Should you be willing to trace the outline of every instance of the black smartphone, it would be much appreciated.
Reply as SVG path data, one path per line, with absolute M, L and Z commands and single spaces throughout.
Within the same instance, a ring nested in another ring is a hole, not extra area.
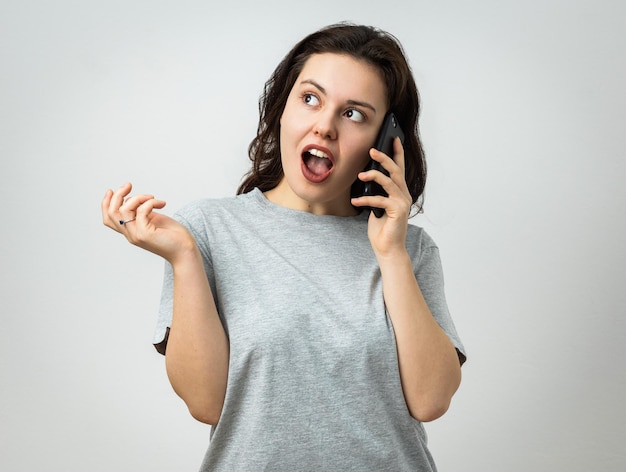
M 393 158 L 393 142 L 395 137 L 399 137 L 404 145 L 404 134 L 394 114 L 390 111 L 385 117 L 374 146 L 378 150 Z M 381 195 L 387 197 L 387 193 L 377 182 L 364 182 L 362 188 L 362 196 L 372 196 Z M 373 169 L 377 170 L 388 176 L 389 174 L 380 164 L 372 159 L 370 161 L 364 170 L 367 171 Z M 379 218 L 384 214 L 384 210 L 380 208 L 370 207 L 365 207 L 374 212 L 375 216 Z

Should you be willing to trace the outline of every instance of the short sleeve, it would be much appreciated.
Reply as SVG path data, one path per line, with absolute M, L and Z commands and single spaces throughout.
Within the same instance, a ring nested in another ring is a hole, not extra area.
M 153 343 L 156 349 L 159 353 L 164 355 L 172 319 L 173 307 L 173 270 L 171 264 L 166 261 L 165 263 L 162 290 L 160 303 L 156 327 L 153 339 Z
M 164 271 L 161 295 L 156 327 L 153 339 L 153 344 L 159 353 L 165 355 L 170 326 L 172 321 L 174 293 L 174 279 L 173 269 L 170 263 L 165 261 Z M 194 238 L 202 255 L 205 270 L 214 298 L 216 293 L 208 240 L 206 233 L 206 229 L 207 223 L 201 211 L 197 211 L 197 208 L 192 204 L 174 215 L 175 219 L 188 229 Z
M 447 335 L 456 349 L 459 357 L 461 366 L 467 359 L 465 349 L 459 337 L 455 326 L 449 311 L 445 295 L 443 271 L 438 247 L 434 243 L 426 233 L 423 233 L 422 244 L 419 257 L 414 268 L 415 275 L 425 300 L 434 318 Z

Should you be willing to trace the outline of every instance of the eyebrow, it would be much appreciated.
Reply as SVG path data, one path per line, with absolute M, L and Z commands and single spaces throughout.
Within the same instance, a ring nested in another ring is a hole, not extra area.
M 370 109 L 376 113 L 375 107 L 369 103 L 361 101 L 353 100 L 349 100 L 346 102 L 350 105 L 365 107 Z M 321 91 L 325 96 L 327 93 L 324 87 L 312 79 L 305 79 L 301 81 L 301 84 L 305 83 L 312 85 Z

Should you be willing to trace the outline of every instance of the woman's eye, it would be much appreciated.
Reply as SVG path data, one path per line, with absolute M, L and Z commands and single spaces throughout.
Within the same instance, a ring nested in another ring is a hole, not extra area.
M 357 122 L 361 122 L 365 121 L 366 118 L 364 114 L 359 111 L 355 109 L 349 109 L 351 110 L 347 110 L 345 114 L 347 118 Z
M 314 95 L 309 93 L 305 93 L 307 94 L 304 94 L 303 99 L 304 103 L 311 106 L 315 106 L 319 105 L 319 99 Z

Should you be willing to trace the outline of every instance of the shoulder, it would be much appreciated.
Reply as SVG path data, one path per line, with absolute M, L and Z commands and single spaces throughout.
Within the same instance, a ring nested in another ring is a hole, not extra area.
M 411 254 L 419 255 L 426 251 L 433 250 L 438 250 L 438 246 L 430 235 L 422 227 L 409 223 L 407 233 L 407 248 Z
M 234 196 L 218 198 L 209 198 L 199 199 L 191 202 L 181 208 L 174 214 L 174 218 L 184 223 L 187 223 L 193 226 L 202 224 L 215 219 L 221 219 L 226 216 L 235 214 L 252 210 L 256 203 L 259 191 L 256 189 L 248 193 Z

